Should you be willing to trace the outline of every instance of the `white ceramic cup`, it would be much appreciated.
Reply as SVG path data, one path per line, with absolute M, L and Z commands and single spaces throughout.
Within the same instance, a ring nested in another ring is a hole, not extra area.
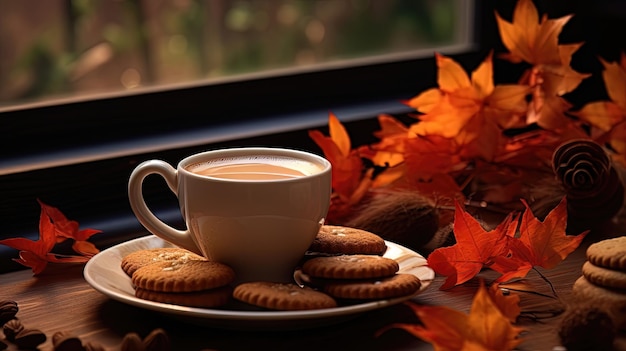
M 294 269 L 314 239 L 323 223 L 330 204 L 331 186 L 331 166 L 327 159 L 314 154 L 296 150 L 276 148 L 243 147 L 239 148 L 214 150 L 192 155 L 179 162 L 176 169 L 166 162 L 159 160 L 148 160 L 138 165 L 131 174 L 128 185 L 128 194 L 131 208 L 141 224 L 153 234 L 176 245 L 200 254 L 212 260 L 227 264 L 235 270 L 238 282 L 265 280 L 285 282 L 292 281 Z M 145 178 L 153 173 L 164 178 L 171 191 L 177 196 L 187 230 L 176 229 L 158 219 L 148 207 L 143 196 L 142 186 Z M 285 166 L 288 170 L 260 169 L 268 167 Z M 286 176 L 277 177 L 271 173 L 290 173 Z

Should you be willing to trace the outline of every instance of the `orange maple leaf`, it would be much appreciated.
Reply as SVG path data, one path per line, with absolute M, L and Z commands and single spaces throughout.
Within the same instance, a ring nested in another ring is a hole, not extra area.
M 405 145 L 405 141 L 411 137 L 408 129 L 405 125 L 389 115 L 385 114 L 378 115 L 378 122 L 380 126 L 380 130 L 374 132 L 374 136 L 380 139 L 380 141 L 371 145 L 371 149 L 375 151 L 374 155 L 370 158 L 374 164 L 387 167 L 394 167 L 404 162 Z
M 421 305 L 411 302 L 406 303 L 419 318 L 422 324 L 412 324 L 396 323 L 386 327 L 377 332 L 378 336 L 390 329 L 400 328 L 423 340 L 433 344 L 435 351 L 503 350 L 512 350 L 523 341 L 519 336 L 523 329 L 513 325 L 510 319 L 514 319 L 518 316 L 506 315 L 502 310 L 515 311 L 510 305 L 517 304 L 519 300 L 503 299 L 489 292 L 482 283 L 474 297 L 469 315 L 445 306 L 431 306 Z
M 589 231 L 585 231 L 577 235 L 566 235 L 567 217 L 567 202 L 565 196 L 559 203 L 542 221 L 535 217 L 526 201 L 521 200 L 526 208 L 522 216 L 518 236 L 513 237 L 509 232 L 508 246 L 511 251 L 511 255 L 494 257 L 494 263 L 490 268 L 503 274 L 496 281 L 505 282 L 515 278 L 524 278 L 532 268 L 537 266 L 547 269 L 554 268 L 578 247 Z
M 323 135 L 320 131 L 314 130 L 309 131 L 309 135 L 320 148 L 332 166 L 332 179 L 333 197 L 327 220 L 333 221 L 349 214 L 354 206 L 362 199 L 370 188 L 372 183 L 372 170 L 366 170 L 359 154 L 351 148 L 351 143 L 350 138 L 345 128 L 339 120 L 333 113 L 329 113 L 329 136 Z
M 41 207 L 41 211 L 39 225 L 39 239 L 34 241 L 26 238 L 12 238 L 0 240 L 0 244 L 11 247 L 19 251 L 19 258 L 13 260 L 25 266 L 30 267 L 35 275 L 40 274 L 46 267 L 49 262 L 62 263 L 84 263 L 99 250 L 93 244 L 86 241 L 90 236 L 101 231 L 90 229 L 78 231 L 78 222 L 68 221 L 64 215 L 56 208 L 49 206 L 38 200 Z M 70 237 L 76 240 L 73 247 L 80 255 L 58 255 L 51 252 L 57 243 L 64 241 Z M 81 243 L 76 245 L 77 241 Z
M 499 56 L 515 63 L 526 62 L 533 66 L 524 75 L 519 83 L 531 85 L 534 89 L 533 96 L 527 116 L 527 123 L 538 123 L 541 127 L 551 130 L 558 130 L 571 123 L 563 113 L 572 106 L 560 96 L 575 89 L 590 74 L 581 74 L 571 68 L 571 57 L 583 44 L 575 44 L 559 45 L 558 39 L 563 27 L 572 16 L 568 15 L 557 19 L 548 19 L 545 14 L 540 20 L 538 12 L 532 0 L 519 0 L 515 6 L 512 22 L 506 21 L 496 13 L 496 18 L 503 43 L 510 52 Z
M 503 128 L 520 127 L 524 126 L 524 119 L 527 109 L 526 97 L 530 92 L 530 87 L 523 85 L 494 85 L 492 54 L 489 54 L 486 58 L 472 74 L 470 78 L 461 66 L 451 58 L 436 53 L 436 61 L 438 69 L 438 89 L 430 89 L 409 100 L 407 104 L 424 114 L 418 116 L 419 122 L 410 126 L 410 131 L 418 135 L 437 135 L 447 138 L 453 138 L 459 146 L 463 146 L 468 157 L 480 157 L 491 160 L 504 143 L 502 132 Z
M 453 229 L 456 243 L 451 246 L 438 248 L 429 254 L 427 260 L 428 264 L 436 273 L 448 277 L 440 289 L 445 290 L 465 282 L 476 276 L 484 267 L 492 264 L 495 256 L 505 256 L 508 252 L 505 237 L 516 230 L 516 217 L 511 213 L 495 229 L 488 231 L 471 215 L 464 210 L 458 202 L 456 202 Z
M 616 153 L 612 155 L 613 159 L 621 163 L 626 167 L 626 54 L 622 53 L 619 62 L 610 62 L 600 59 L 604 67 L 602 75 L 607 92 L 611 101 L 601 101 L 588 103 L 580 110 L 574 113 L 577 116 L 583 120 L 589 122 L 594 129 L 592 135 L 600 144 L 608 143 Z

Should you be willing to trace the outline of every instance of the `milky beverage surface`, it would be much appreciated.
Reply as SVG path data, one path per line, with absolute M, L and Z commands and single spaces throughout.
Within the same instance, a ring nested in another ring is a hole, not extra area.
M 256 155 L 258 156 L 234 157 L 227 157 L 214 159 L 199 163 L 193 164 L 187 167 L 188 170 L 197 174 L 226 179 L 249 180 L 274 180 L 295 178 L 317 173 L 321 171 L 321 166 L 305 160 L 289 157 Z

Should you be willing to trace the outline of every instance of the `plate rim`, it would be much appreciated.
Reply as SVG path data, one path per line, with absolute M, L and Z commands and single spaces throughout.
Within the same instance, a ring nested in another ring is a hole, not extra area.
M 86 264 L 83 270 L 83 277 L 92 288 L 102 294 L 114 300 L 137 307 L 168 314 L 174 314 L 178 316 L 204 319 L 208 320 L 239 321 L 289 321 L 317 319 L 361 313 L 401 303 L 418 295 L 428 288 L 435 277 L 435 272 L 426 263 L 426 258 L 414 251 L 399 244 L 385 240 L 388 246 L 399 249 L 414 258 L 424 261 L 424 265 L 417 266 L 429 275 L 422 279 L 422 285 L 416 293 L 400 297 L 383 299 L 324 309 L 288 311 L 247 311 L 191 307 L 157 302 L 141 299 L 134 296 L 109 289 L 99 282 L 95 275 L 94 269 L 101 266 L 108 256 L 118 252 L 123 248 L 133 245 L 141 244 L 145 241 L 149 247 L 156 247 L 156 245 L 172 245 L 172 244 L 152 234 L 148 235 L 125 241 L 110 247 L 93 256 Z M 122 273 L 119 267 L 120 262 L 115 262 Z M 110 266 L 111 262 L 106 265 Z

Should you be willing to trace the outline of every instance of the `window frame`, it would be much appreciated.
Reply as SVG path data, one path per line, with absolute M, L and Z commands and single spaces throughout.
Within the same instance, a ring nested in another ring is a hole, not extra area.
M 103 231 L 92 238 L 98 247 L 103 248 L 147 233 L 134 218 L 127 202 L 126 183 L 131 170 L 143 160 L 158 158 L 175 164 L 187 154 L 214 148 L 248 145 L 263 145 L 292 147 L 321 153 L 307 135 L 307 130 L 326 128 L 329 112 L 335 113 L 349 129 L 360 132 L 351 136 L 354 146 L 371 142 L 371 132 L 377 128 L 376 116 L 381 113 L 402 114 L 411 110 L 401 102 L 436 84 L 436 70 L 433 50 L 414 56 L 397 56 L 393 59 L 361 62 L 355 65 L 333 64 L 314 69 L 289 70 L 224 79 L 217 81 L 148 89 L 137 92 L 86 97 L 0 109 L 0 128 L 3 132 L 4 155 L 0 160 L 0 189 L 5 195 L 0 204 L 3 218 L 12 219 L 0 237 L 27 237 L 35 240 L 38 236 L 39 205 L 37 199 L 60 209 L 69 219 L 78 221 L 81 228 L 95 228 Z M 474 67 L 483 59 L 499 40 L 492 7 L 479 0 L 474 3 L 473 33 L 469 33 L 470 46 L 442 48 L 439 52 L 453 57 L 467 67 Z M 144 186 L 147 197 L 154 196 L 155 212 L 165 220 L 181 224 L 174 197 L 161 194 L 167 191 L 161 182 L 149 183 Z M 15 251 L 0 245 L 0 272 L 23 267 L 14 265 L 5 267 L 6 257 L 16 257 Z

